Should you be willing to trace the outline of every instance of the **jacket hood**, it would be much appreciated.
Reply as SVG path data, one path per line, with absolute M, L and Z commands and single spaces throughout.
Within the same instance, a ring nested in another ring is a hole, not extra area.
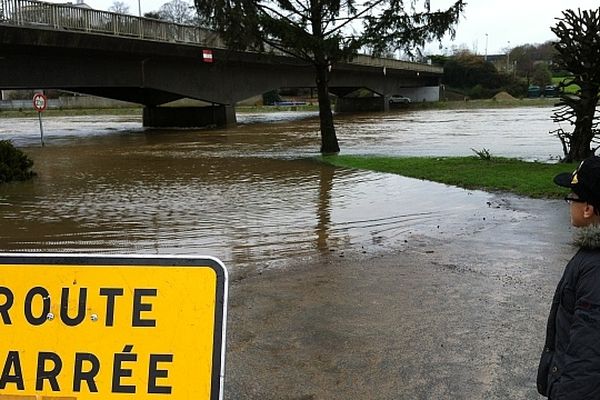
M 600 225 L 590 225 L 578 229 L 575 235 L 574 244 L 580 247 L 588 249 L 600 249 Z

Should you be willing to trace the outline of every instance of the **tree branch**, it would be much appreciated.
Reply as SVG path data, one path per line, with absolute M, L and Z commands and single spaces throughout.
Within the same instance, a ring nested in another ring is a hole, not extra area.
M 277 50 L 311 64 L 314 64 L 314 58 L 309 53 L 305 51 L 300 49 L 295 49 L 299 51 L 297 53 L 282 45 L 275 40 L 264 38 L 264 42 Z
M 292 26 L 297 28 L 298 29 L 305 30 L 297 22 L 291 19 L 287 16 L 283 14 L 279 11 L 267 6 L 258 5 L 257 7 L 265 16 L 269 18 L 274 18 L 266 11 L 270 11 L 274 14 L 280 18 L 285 20 L 286 22 Z M 291 12 L 293 13 L 291 14 L 295 14 L 301 16 L 303 15 L 296 11 L 295 13 Z
M 354 16 L 353 18 L 349 17 L 347 21 L 331 30 L 324 33 L 325 36 L 328 36 L 342 29 L 347 25 L 355 20 L 360 19 L 362 19 L 365 14 L 372 10 L 377 6 L 387 0 L 377 0 L 369 6 L 364 9 L 359 13 Z

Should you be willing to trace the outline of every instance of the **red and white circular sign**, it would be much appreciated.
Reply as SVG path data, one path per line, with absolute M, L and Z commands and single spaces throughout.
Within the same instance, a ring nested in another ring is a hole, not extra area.
M 47 105 L 47 97 L 42 93 L 36 93 L 33 98 L 33 106 L 35 110 L 39 112 L 43 112 L 46 109 Z
M 203 48 L 202 53 L 203 62 L 208 63 L 212 63 L 214 60 L 213 55 L 213 51 L 209 49 L 204 49 Z

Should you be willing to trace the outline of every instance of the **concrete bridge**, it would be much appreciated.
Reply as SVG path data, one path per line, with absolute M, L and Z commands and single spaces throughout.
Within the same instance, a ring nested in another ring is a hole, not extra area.
M 313 66 L 275 51 L 264 52 L 234 51 L 228 49 L 214 32 L 193 27 L 126 15 L 28 0 L 0 0 L 0 89 L 61 89 L 132 102 L 144 105 L 144 126 L 185 126 L 224 125 L 235 122 L 235 102 L 278 88 L 315 87 Z M 386 109 L 389 95 L 399 93 L 419 101 L 439 101 L 439 82 L 444 69 L 428 65 L 359 55 L 350 62 L 333 65 L 329 90 L 339 97 L 337 111 Z M 190 98 L 206 102 L 206 107 L 182 108 L 168 107 L 168 103 L 183 98 Z M 358 99 L 347 96 L 361 88 L 367 88 L 376 94 L 374 98 Z

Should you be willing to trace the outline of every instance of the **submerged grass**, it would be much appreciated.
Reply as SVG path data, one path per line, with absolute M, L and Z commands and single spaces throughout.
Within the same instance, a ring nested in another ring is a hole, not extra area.
M 571 172 L 577 167 L 572 164 L 549 164 L 497 157 L 486 160 L 474 156 L 470 157 L 398 157 L 337 155 L 321 157 L 325 162 L 337 166 L 392 173 L 414 178 L 438 182 L 470 189 L 479 189 L 489 191 L 503 191 L 536 198 L 558 198 L 566 195 L 566 189 L 556 186 L 552 180 L 555 175 L 562 172 Z

